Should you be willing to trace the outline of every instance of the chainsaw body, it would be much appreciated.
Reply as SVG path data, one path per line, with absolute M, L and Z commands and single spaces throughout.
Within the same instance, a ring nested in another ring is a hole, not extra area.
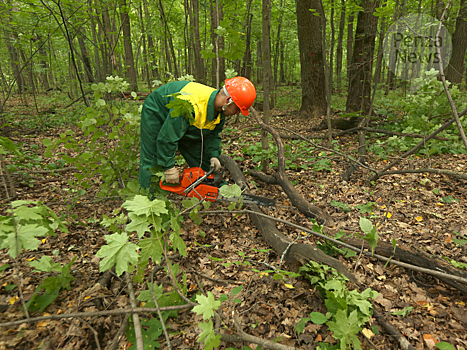
M 216 181 L 212 169 L 207 173 L 199 167 L 186 168 L 181 174 L 179 184 L 171 184 L 160 182 L 160 188 L 186 197 L 194 197 L 212 202 L 219 200 L 226 202 L 236 202 L 240 199 L 236 197 L 228 198 L 224 198 L 219 192 L 219 188 L 215 184 L 219 181 Z M 247 194 L 242 194 L 241 200 L 245 203 L 255 204 L 265 206 L 275 206 L 275 200 L 264 197 Z
M 160 188 L 164 190 L 188 197 L 195 197 L 199 199 L 204 199 L 212 202 L 216 200 L 218 196 L 218 188 L 205 183 L 201 183 L 197 185 L 191 189 L 187 189 L 194 183 L 201 178 L 206 175 L 205 171 L 198 167 L 186 168 L 180 175 L 180 184 L 171 184 L 163 183 L 161 179 L 160 184 Z M 214 180 L 214 174 L 209 174 L 203 181 L 209 182 Z

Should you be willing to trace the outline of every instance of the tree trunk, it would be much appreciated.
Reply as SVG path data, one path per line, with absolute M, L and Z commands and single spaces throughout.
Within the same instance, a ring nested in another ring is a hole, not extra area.
M 347 79 L 349 82 L 350 78 L 350 67 L 352 59 L 352 53 L 354 41 L 354 34 L 353 30 L 354 20 L 354 16 L 353 14 L 349 14 L 348 19 L 347 40 L 347 46 L 346 44 L 347 52 L 346 57 L 347 75 Z
M 160 13 L 164 28 L 165 47 L 167 63 L 169 67 L 169 72 L 176 77 L 180 76 L 177 64 L 174 47 L 173 48 L 173 43 L 164 9 L 163 5 L 161 0 L 159 0 L 159 7 Z
M 148 60 L 148 69 L 151 73 L 150 76 L 151 79 L 160 79 L 160 75 L 158 67 L 156 54 L 156 50 L 152 33 L 148 30 L 146 33 L 147 37 Z M 143 0 L 143 5 L 144 13 L 147 18 L 151 18 L 151 14 L 148 5 L 147 0 Z M 151 83 L 147 86 L 151 87 Z
M 281 42 L 280 49 L 280 67 L 279 80 L 282 84 L 286 82 L 286 77 L 284 64 L 285 56 L 285 46 L 284 42 Z
M 383 58 L 383 47 L 384 39 L 386 31 L 386 21 L 384 17 L 382 17 L 381 20 L 378 48 L 377 55 L 376 68 L 375 66 L 374 80 L 375 88 L 377 88 L 377 83 L 378 85 L 381 79 L 381 75 Z M 387 6 L 384 2 L 383 7 Z
M 374 53 L 375 41 L 378 19 L 374 14 L 376 8 L 378 7 L 379 1 L 363 0 L 363 8 L 358 15 L 357 26 L 355 35 L 354 46 L 351 64 L 349 71 L 350 76 L 348 93 L 346 105 L 346 112 L 352 112 L 362 111 L 363 114 L 369 114 L 371 103 L 372 64 Z
M 335 36 L 335 32 L 334 17 L 335 11 L 334 7 L 335 5 L 334 0 L 331 0 L 331 7 L 330 20 L 331 34 L 329 52 L 329 75 L 328 80 L 329 84 L 329 88 L 332 94 L 334 78 L 334 73 L 333 69 L 334 65 L 334 56 Z
M 8 29 L 4 26 L 5 45 L 6 44 L 9 54 L 11 67 L 14 77 L 16 81 L 17 90 L 20 94 L 24 92 L 24 78 L 21 72 L 20 60 L 19 57 L 18 52 L 13 45 L 14 38 L 12 36 L 8 31 Z
M 464 61 L 467 48 L 467 5 L 466 0 L 461 0 L 460 7 L 456 21 L 456 27 L 454 32 L 452 36 L 452 53 L 450 61 L 446 73 L 446 79 L 453 84 L 460 85 L 462 81 L 464 70 Z
M 48 68 L 47 64 L 46 59 L 48 56 L 46 51 L 44 48 L 45 44 L 42 39 L 42 38 L 39 34 L 38 37 L 38 43 L 39 47 L 38 51 L 40 56 L 40 63 L 39 65 L 41 69 L 40 72 L 40 77 L 42 85 L 42 90 L 47 91 L 50 87 L 47 74 Z
M 261 40 L 257 40 L 256 57 L 256 68 L 257 66 L 256 73 L 256 82 L 258 85 L 261 84 L 262 80 L 262 74 L 260 66 L 261 68 L 262 66 L 262 42 Z
M 113 75 L 115 70 L 117 69 L 117 59 L 116 61 L 114 42 L 112 32 L 112 26 L 109 14 L 110 9 L 107 7 L 103 7 L 102 14 L 102 21 L 101 32 L 104 38 L 105 44 L 103 53 L 105 57 L 105 63 L 104 65 L 105 75 Z
M 100 82 L 104 80 L 103 76 L 103 72 L 102 65 L 99 53 L 98 39 L 96 30 L 95 17 L 92 6 L 92 0 L 88 0 L 88 10 L 89 16 L 92 35 L 94 46 L 94 58 L 95 62 L 94 63 L 96 79 L 99 83 Z
M 120 13 L 123 37 L 124 44 L 125 60 L 125 68 L 126 76 L 130 85 L 130 89 L 133 91 L 138 91 L 137 78 L 137 73 L 135 68 L 133 52 L 131 38 L 131 27 L 129 15 L 129 8 L 126 3 L 126 0 L 120 0 Z
M 220 86 L 220 80 L 218 68 L 219 60 L 219 36 L 215 31 L 219 24 L 218 20 L 217 11 L 217 0 L 210 0 L 210 8 L 211 30 L 210 34 L 211 36 L 211 43 L 213 47 L 213 57 L 211 63 L 212 70 L 211 81 L 212 79 L 211 85 L 217 88 L 221 87 Z
M 246 44 L 245 52 L 243 60 L 243 65 L 241 71 L 241 75 L 249 79 L 251 79 L 252 58 L 251 51 L 251 32 L 252 26 L 253 14 L 250 13 L 251 1 L 251 0 L 248 2 L 247 19 L 246 31 L 246 35 L 245 46 Z
M 338 41 L 336 51 L 336 72 L 337 88 L 337 92 L 340 94 L 342 90 L 342 73 L 343 51 L 343 41 L 345 26 L 345 0 L 341 0 L 341 10 L 339 26 Z
M 86 80 L 84 81 L 87 83 L 94 83 L 94 77 L 92 71 L 91 63 L 85 44 L 84 40 L 82 35 L 78 34 L 78 43 L 80 48 L 82 61 L 84 66 L 85 76 Z
M 271 50 L 270 49 L 271 45 L 270 41 L 271 13 L 271 0 L 262 0 L 262 32 L 263 50 L 262 54 L 263 62 L 263 123 L 267 125 L 269 124 L 270 114 L 270 95 L 272 84 Z M 268 134 L 265 130 L 262 133 L 262 150 L 266 151 L 269 149 Z M 266 158 L 262 158 L 262 171 L 267 173 L 268 162 Z
M 309 116 L 322 117 L 326 112 L 326 92 L 324 88 L 325 82 L 324 62 L 322 32 L 322 22 L 321 15 L 316 15 L 323 13 L 321 0 L 296 0 L 298 35 L 301 69 L 302 102 L 300 112 L 305 116 Z
M 199 25 L 199 7 L 198 0 L 190 0 L 191 8 L 189 8 L 190 24 L 192 34 L 194 38 L 193 42 L 194 54 L 194 68 L 195 78 L 198 82 L 202 83 L 206 83 L 206 76 L 204 64 L 204 60 L 201 55 L 201 45 Z

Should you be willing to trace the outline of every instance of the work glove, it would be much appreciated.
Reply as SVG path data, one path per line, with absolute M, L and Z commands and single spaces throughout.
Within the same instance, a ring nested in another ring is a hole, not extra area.
M 215 172 L 219 171 L 222 167 L 220 162 L 218 158 L 214 157 L 210 159 L 210 166 L 212 169 L 213 167 Z
M 170 183 L 176 184 L 180 182 L 179 176 L 179 172 L 176 166 L 165 171 L 165 182 Z

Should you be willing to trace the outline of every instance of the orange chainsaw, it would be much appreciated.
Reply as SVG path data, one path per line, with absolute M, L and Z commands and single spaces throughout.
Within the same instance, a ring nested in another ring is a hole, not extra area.
M 230 198 L 223 197 L 219 192 L 219 188 L 215 185 L 214 176 L 214 169 L 212 168 L 207 172 L 198 167 L 185 168 L 180 176 L 180 180 L 179 184 L 170 184 L 160 181 L 160 188 L 186 197 L 194 197 L 212 202 L 217 201 L 233 202 L 240 199 L 236 197 Z M 241 198 L 243 203 L 247 203 L 267 206 L 271 206 L 275 205 L 275 200 L 264 197 L 248 194 L 242 194 Z

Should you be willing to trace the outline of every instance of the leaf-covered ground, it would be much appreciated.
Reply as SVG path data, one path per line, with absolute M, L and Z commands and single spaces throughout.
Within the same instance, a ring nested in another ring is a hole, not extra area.
M 359 234 L 359 217 L 368 217 L 378 228 L 379 238 L 390 243 L 394 239 L 401 248 L 418 250 L 460 263 L 467 263 L 467 183 L 444 175 L 426 174 L 403 174 L 384 177 L 373 183 L 367 181 L 369 172 L 359 169 L 348 184 L 340 178 L 350 163 L 346 158 L 304 144 L 300 150 L 291 149 L 290 158 L 298 168 L 288 170 L 287 174 L 307 200 L 331 213 L 336 222 L 335 228 Z M 314 311 L 326 313 L 326 309 L 317 292 L 303 279 L 275 280 L 269 272 L 270 266 L 279 267 L 281 258 L 271 251 L 247 216 L 207 215 L 199 228 L 187 216 L 182 229 L 183 237 L 188 247 L 188 258 L 173 258 L 187 274 L 190 297 L 199 291 L 210 291 L 217 297 L 243 285 L 236 301 L 221 307 L 222 328 L 234 333 L 233 313 L 246 333 L 303 349 L 314 349 L 319 341 L 335 343 L 326 325 L 307 324 L 302 334 L 296 334 L 295 325 Z M 96 202 L 97 185 L 76 201 L 71 200 L 73 190 L 68 183 L 74 172 L 42 173 L 32 169 L 29 175 L 14 176 L 18 199 L 40 200 L 67 219 L 69 232 L 44 239 L 38 250 L 22 253 L 14 265 L 4 250 L 0 251 L 0 266 L 9 262 L 12 267 L 0 273 L 0 323 L 24 318 L 16 286 L 20 275 L 25 301 L 30 298 L 45 276 L 34 272 L 27 262 L 48 254 L 64 266 L 76 257 L 71 272 L 75 279 L 70 290 L 62 290 L 55 302 L 43 311 L 29 315 L 36 316 L 126 308 L 130 305 L 124 281 L 114 275 L 108 288 L 99 285 L 99 259 L 95 254 L 105 242 L 104 235 L 108 233 L 99 223 L 103 216 L 120 211 L 122 202 L 117 198 Z M 362 256 L 346 259 L 339 257 L 364 285 L 380 293 L 375 302 L 386 314 L 390 322 L 418 349 L 432 349 L 435 342 L 446 341 L 459 349 L 467 347 L 467 296 L 432 277 Z M 0 328 L 0 349 L 104 349 L 115 339 L 125 315 L 51 320 Z M 224 153 L 234 157 L 245 172 L 257 166 L 253 145 L 261 139 L 251 120 L 243 117 L 238 123 L 230 122 L 224 136 Z M 267 214 L 310 228 L 312 223 L 292 207 L 284 192 L 275 185 L 266 185 L 248 175 L 252 193 L 277 199 L 277 207 L 263 210 Z M 201 347 L 196 341 L 200 332 L 197 323 L 201 318 L 186 310 L 167 322 L 173 349 L 196 349 Z M 415 157 L 401 163 L 399 169 L 429 166 L 466 172 L 467 155 L 444 155 L 429 158 Z M 42 131 L 20 128 L 7 135 L 15 142 L 24 142 L 26 150 L 39 156 L 43 151 L 41 139 L 55 137 L 62 131 L 57 128 Z M 359 335 L 364 349 L 395 349 L 399 346 L 386 335 L 376 321 L 372 320 L 367 339 Z M 275 111 L 281 116 L 272 118 L 271 124 L 305 134 L 320 121 L 297 119 L 290 111 Z M 278 229 L 293 240 L 302 235 L 301 242 L 316 243 L 316 239 L 286 225 L 278 224 Z M 347 135 L 336 140 L 340 150 L 348 154 L 356 148 L 356 135 Z M 368 163 L 379 170 L 392 159 L 369 157 Z M 160 272 L 155 275 L 158 283 L 170 284 L 164 273 Z M 252 344 L 222 344 L 220 349 L 231 347 L 239 349 Z M 117 348 L 126 349 L 130 344 L 124 335 Z M 414 308 L 405 317 L 391 313 Z M 165 340 L 160 336 L 161 348 L 166 349 Z M 135 284 L 137 294 L 145 285 Z M 225 208 L 223 204 L 216 204 L 210 209 Z M 320 144 L 319 133 L 315 133 L 315 142 Z M 7 201 L 3 200 L 2 213 L 6 208 Z M 173 197 L 174 202 L 179 203 L 179 198 Z M 34 182 L 27 182 L 30 175 Z

